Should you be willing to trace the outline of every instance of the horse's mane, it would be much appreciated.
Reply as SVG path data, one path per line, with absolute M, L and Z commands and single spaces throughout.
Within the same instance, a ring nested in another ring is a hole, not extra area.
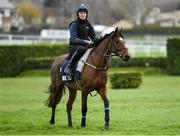
M 96 39 L 94 42 L 93 46 L 96 47 L 106 38 L 110 36 L 114 31 L 110 32 L 112 33 L 106 34 L 102 37 Z

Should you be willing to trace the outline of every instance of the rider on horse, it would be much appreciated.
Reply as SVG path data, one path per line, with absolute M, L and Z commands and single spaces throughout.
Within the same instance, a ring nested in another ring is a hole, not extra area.
M 69 26 L 70 34 L 70 48 L 69 46 L 70 52 L 69 56 L 71 59 L 65 70 L 67 74 L 72 74 L 72 70 L 75 64 L 80 57 L 85 53 L 88 48 L 89 47 L 94 43 L 93 41 L 95 40 L 96 36 L 93 26 L 91 25 L 87 19 L 88 15 L 88 11 L 87 7 L 83 4 L 80 4 L 80 5 L 77 11 L 77 20 L 71 22 Z

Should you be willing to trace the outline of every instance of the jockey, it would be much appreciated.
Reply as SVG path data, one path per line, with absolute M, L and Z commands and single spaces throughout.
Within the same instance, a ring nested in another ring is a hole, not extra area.
M 72 74 L 72 69 L 74 66 L 76 61 L 85 53 L 88 48 L 89 47 L 94 43 L 93 41 L 95 40 L 96 36 L 93 26 L 91 25 L 87 19 L 88 15 L 88 11 L 87 7 L 83 4 L 80 4 L 79 8 L 77 10 L 77 20 L 71 22 L 69 26 L 70 34 L 70 54 L 71 59 L 69 63 L 65 69 L 65 72 L 69 74 Z

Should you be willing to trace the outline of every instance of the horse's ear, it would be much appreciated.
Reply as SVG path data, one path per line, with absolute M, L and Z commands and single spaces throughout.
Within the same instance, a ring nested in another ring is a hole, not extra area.
M 118 31 L 118 27 L 116 27 L 115 31 L 113 33 L 113 38 L 115 36 Z
M 114 33 L 116 34 L 118 32 L 118 28 L 117 26 Z

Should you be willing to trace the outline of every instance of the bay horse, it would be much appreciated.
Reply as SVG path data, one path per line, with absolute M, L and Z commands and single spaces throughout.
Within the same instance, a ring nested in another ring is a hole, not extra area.
M 107 88 L 106 86 L 108 77 L 107 72 L 112 55 L 114 55 L 118 56 L 124 60 L 125 61 L 129 60 L 128 50 L 125 46 L 125 43 L 124 38 L 122 34 L 122 31 L 119 31 L 117 27 L 114 32 L 112 32 L 99 39 L 95 42 L 96 47 L 93 49 L 88 57 L 86 65 L 85 65 L 80 78 L 79 84 L 81 87 L 82 111 L 81 127 L 85 127 L 86 125 L 87 102 L 87 97 L 90 92 L 95 90 L 101 97 L 104 103 L 105 117 L 105 121 L 104 128 L 105 130 L 109 128 L 109 119 L 110 121 L 109 112 L 109 102 L 107 96 Z M 73 103 L 74 102 L 76 97 L 77 91 L 79 89 L 78 84 L 74 81 L 71 82 L 70 85 L 63 84 L 60 77 L 60 70 L 59 70 L 64 60 L 68 55 L 69 54 L 64 54 L 64 55 L 57 57 L 54 61 L 51 67 L 51 84 L 49 89 L 50 93 L 50 95 L 48 99 L 48 106 L 52 108 L 52 113 L 50 121 L 50 124 L 55 124 L 55 110 L 57 105 L 60 101 L 62 96 L 63 96 L 65 86 L 68 88 L 69 92 L 69 98 L 67 104 L 68 126 L 72 128 L 72 119 L 71 114 Z

